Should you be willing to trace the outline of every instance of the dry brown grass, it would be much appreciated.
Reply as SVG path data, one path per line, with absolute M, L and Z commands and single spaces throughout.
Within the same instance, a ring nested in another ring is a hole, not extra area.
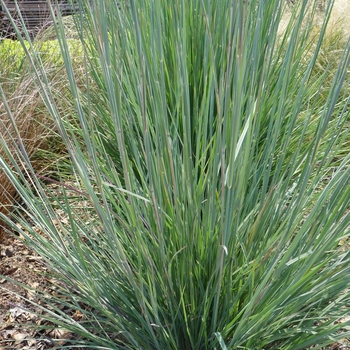
M 6 156 L 7 151 L 16 157 L 22 167 L 21 171 L 25 171 L 25 164 L 20 160 L 22 150 L 18 147 L 20 140 L 36 173 L 46 175 L 54 169 L 56 164 L 67 157 L 67 152 L 60 138 L 56 132 L 55 124 L 50 115 L 40 94 L 40 88 L 33 79 L 29 62 L 25 57 L 19 43 L 10 44 L 6 46 L 5 53 L 1 49 L 2 61 L 2 66 L 0 70 L 0 83 L 4 91 L 11 116 L 5 107 L 5 103 L 0 99 L 0 138 L 7 147 L 3 148 L 0 143 L 0 157 L 4 157 L 6 162 L 10 158 Z M 51 91 L 55 97 L 56 107 L 61 111 L 60 115 L 72 122 L 74 118 L 72 104 L 73 103 L 69 89 L 69 85 L 64 66 L 57 42 L 48 40 L 54 37 L 53 30 L 49 28 L 43 33 L 41 38 L 36 41 L 36 48 L 43 53 L 42 60 L 42 67 L 45 74 L 50 83 Z M 18 196 L 10 181 L 2 169 L 0 169 L 0 213 L 7 215 L 11 212 Z M 74 66 L 75 78 L 80 88 L 84 88 L 86 81 L 84 80 L 85 74 L 81 58 L 82 52 L 79 48 L 79 42 L 73 39 L 70 49 Z M 73 33 L 69 26 L 71 22 L 71 18 L 66 18 L 69 36 L 73 38 Z M 4 225 L 0 220 L 0 241 L 6 230 Z
M 18 69 L 18 65 L 14 64 L 0 73 L 0 79 L 6 98 L 7 103 L 9 108 L 6 108 L 5 102 L 0 99 L 0 132 L 3 148 L 0 144 L 0 156 L 9 161 L 8 153 L 12 154 L 22 166 L 21 172 L 25 171 L 26 165 L 22 158 L 24 149 L 36 173 L 44 173 L 52 169 L 53 164 L 63 157 L 66 157 L 64 148 L 55 130 L 54 123 L 47 110 L 40 94 L 40 89 L 33 79 L 33 75 L 29 71 L 27 62 L 25 68 Z M 53 89 L 56 94 L 59 108 L 65 108 L 69 103 L 68 83 L 62 66 L 56 65 L 49 61 L 45 72 L 54 83 Z M 7 177 L 3 169 L 0 169 L 0 213 L 7 215 L 11 212 L 18 196 L 11 182 Z M 6 231 L 4 223 L 0 221 L 0 241 Z
M 53 134 L 53 125 L 52 121 L 45 112 L 38 90 L 30 79 L 26 79 L 21 82 L 14 91 L 11 96 L 7 96 L 8 102 L 12 116 L 6 111 L 4 101 L 0 105 L 0 131 L 1 137 L 6 144 L 9 152 L 19 158 L 21 142 L 23 144 L 30 159 L 32 159 L 38 151 L 47 147 L 46 142 Z M 7 215 L 11 209 L 16 198 L 16 192 L 13 186 L 2 169 L 0 171 L 0 212 Z M 44 164 L 34 160 L 33 165 L 36 171 L 41 171 Z M 7 150 L 0 148 L 0 156 L 9 159 L 6 154 Z M 0 221 L 0 239 L 4 232 L 4 225 Z M 15 121 L 17 128 L 15 128 L 11 119 Z

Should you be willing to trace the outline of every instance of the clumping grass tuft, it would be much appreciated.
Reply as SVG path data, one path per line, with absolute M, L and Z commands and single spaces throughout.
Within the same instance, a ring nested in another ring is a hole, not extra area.
M 22 146 L 36 173 L 49 174 L 56 168 L 58 163 L 64 160 L 66 152 L 61 140 L 58 136 L 52 117 L 48 113 L 40 94 L 40 87 L 33 79 L 29 61 L 20 42 L 9 40 L 2 40 L 0 44 L 0 55 L 2 59 L 0 70 L 0 96 L 0 132 L 2 139 L 2 143 L 8 146 L 0 150 L 1 156 L 9 161 L 8 153 L 21 155 L 17 160 L 21 164 L 20 169 L 26 166 L 19 160 L 23 153 Z M 51 80 L 56 82 L 51 87 L 51 91 L 57 103 L 61 105 L 61 114 L 65 113 L 62 102 L 69 103 L 70 94 L 67 88 L 67 80 L 64 73 L 64 64 L 57 41 L 36 41 L 35 46 L 35 51 L 40 57 L 45 76 L 49 76 Z M 8 214 L 18 198 L 16 189 L 2 169 L 0 175 L 1 188 L 0 193 L 1 213 Z M 69 45 L 71 52 L 74 51 L 74 58 L 79 57 L 79 47 L 78 42 L 70 40 Z M 24 42 L 26 49 L 30 47 L 29 43 Z M 0 228 L 0 238 L 3 234 L 3 228 Z M 60 95 L 58 101 L 58 91 Z
M 315 37 L 312 21 L 316 7 L 310 10 L 307 1 L 300 1 L 283 33 L 278 32 L 285 1 L 139 0 L 120 2 L 101 0 L 87 2 L 80 0 L 81 13 L 73 16 L 84 57 L 81 73 L 86 84 L 79 83 L 61 18 L 55 26 L 72 97 L 63 110 L 72 118 L 65 118 L 53 90 L 56 80 L 45 72 L 30 43 L 28 53 L 41 98 L 52 118 L 70 157 L 72 181 L 67 182 L 67 173 L 57 173 L 63 196 L 45 186 L 23 149 L 8 147 L 18 135 L 2 142 L 8 158 L 0 158 L 1 166 L 26 205 L 11 218 L 1 217 L 23 235 L 25 242 L 42 256 L 60 281 L 61 304 L 85 314 L 82 321 L 75 321 L 42 295 L 49 308 L 49 320 L 77 334 L 76 345 L 104 349 L 291 349 L 320 348 L 348 337 L 348 321 L 338 322 L 349 313 L 349 252 L 343 246 L 349 236 L 350 178 L 350 157 L 341 146 L 349 140 L 349 96 L 343 93 L 350 62 L 350 46 L 348 41 L 337 57 L 337 65 L 324 64 L 322 73 L 319 68 L 331 2 L 327 8 L 324 23 Z M 8 114 L 14 126 L 17 122 Z

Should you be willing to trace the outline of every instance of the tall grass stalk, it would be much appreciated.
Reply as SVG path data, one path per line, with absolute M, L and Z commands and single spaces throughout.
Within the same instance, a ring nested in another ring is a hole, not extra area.
M 43 74 L 40 64 L 28 49 L 44 101 L 59 130 L 70 156 L 76 189 L 67 184 L 63 173 L 60 180 L 63 195 L 59 197 L 41 181 L 25 157 L 20 158 L 25 166 L 18 166 L 18 156 L 26 153 L 20 148 L 10 162 L 0 161 L 24 201 L 27 220 L 20 211 L 9 223 L 25 237 L 25 242 L 42 256 L 63 283 L 64 303 L 84 313 L 86 318 L 80 324 L 58 309 L 51 311 L 52 320 L 82 337 L 84 346 L 102 349 L 304 349 L 311 346 L 319 348 L 348 336 L 344 328 L 348 324 L 337 322 L 349 312 L 349 253 L 341 244 L 349 234 L 350 179 L 349 154 L 332 165 L 349 133 L 349 98 L 339 98 L 349 68 L 350 48 L 347 42 L 326 96 L 321 86 L 329 75 L 313 75 L 331 8 L 330 2 L 319 35 L 313 39 L 312 21 L 316 7 L 310 8 L 308 0 L 299 2 L 284 33 L 280 34 L 279 27 L 285 1 L 134 0 L 123 2 L 97 0 L 93 2 L 78 1 L 82 12 L 74 17 L 83 50 L 86 87 L 78 87 L 60 17 L 56 29 L 75 106 L 69 113 L 78 123 L 66 123 L 51 93 L 52 81 Z M 66 214 L 68 223 L 58 222 L 57 207 Z M 71 193 L 87 208 L 77 208 Z M 22 231 L 14 224 L 21 222 Z

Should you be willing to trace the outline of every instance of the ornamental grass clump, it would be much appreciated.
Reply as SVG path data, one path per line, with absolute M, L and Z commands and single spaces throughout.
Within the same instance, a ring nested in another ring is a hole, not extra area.
M 285 1 L 134 0 L 123 2 L 97 0 L 93 2 L 78 1 L 81 11 L 73 17 L 84 54 L 86 84 L 82 89 L 77 83 L 61 20 L 57 19 L 56 30 L 74 103 L 70 113 L 74 122 L 69 123 L 62 116 L 51 90 L 53 83 L 28 49 L 43 100 L 70 155 L 71 175 L 67 184 L 66 173 L 58 174 L 62 195 L 58 196 L 36 174 L 22 149 L 1 165 L 27 205 L 7 221 L 22 234 L 25 242 L 43 257 L 60 283 L 56 301 L 46 298 L 50 320 L 77 335 L 70 344 L 101 349 L 295 349 L 319 348 L 348 337 L 348 322 L 343 319 L 348 313 L 350 261 L 346 243 L 349 232 L 350 180 L 349 156 L 341 147 L 349 137 L 349 98 L 339 97 L 349 69 L 350 49 L 348 41 L 341 55 L 325 98 L 323 84 L 329 77 L 326 65 L 324 75 L 314 73 L 331 8 L 329 2 L 320 32 L 315 39 L 312 24 L 315 8 L 309 9 L 310 1 L 299 1 L 284 33 L 280 34 L 278 28 L 285 6 Z M 84 315 L 79 322 L 56 307 L 57 302 Z M 59 220 L 64 212 L 66 221 Z

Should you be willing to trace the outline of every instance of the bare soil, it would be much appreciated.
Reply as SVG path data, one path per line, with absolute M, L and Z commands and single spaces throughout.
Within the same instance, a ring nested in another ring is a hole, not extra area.
M 44 310 L 39 306 L 48 307 L 42 301 L 38 292 L 44 292 L 48 297 L 56 293 L 57 285 L 58 281 L 53 278 L 49 273 L 48 269 L 41 258 L 36 254 L 28 249 L 16 236 L 10 235 L 6 235 L 0 243 L 0 350 L 7 349 L 15 349 L 38 350 L 58 348 L 64 346 L 69 348 L 70 340 L 73 340 L 74 335 L 61 328 L 55 326 L 43 318 Z M 78 322 L 83 316 L 78 310 L 73 310 L 69 309 L 65 310 L 63 306 L 58 305 L 56 306 L 71 316 Z M 33 302 L 39 305 L 37 306 L 31 303 Z M 28 286 L 24 287 L 20 284 Z

